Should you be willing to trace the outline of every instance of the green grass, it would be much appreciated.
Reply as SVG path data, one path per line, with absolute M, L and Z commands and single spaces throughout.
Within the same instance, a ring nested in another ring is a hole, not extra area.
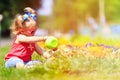
M 60 51 L 56 52 L 55 58 L 50 62 L 46 62 L 46 59 L 37 55 L 36 52 L 33 56 L 33 59 L 38 59 L 43 61 L 44 63 L 41 65 L 36 66 L 35 68 L 25 69 L 15 69 L 17 68 L 6 69 L 4 66 L 4 57 L 6 53 L 10 50 L 10 46 L 6 46 L 2 48 L 0 48 L 0 80 L 120 80 L 120 61 L 119 57 L 114 59 L 113 59 L 109 57 L 101 58 L 97 58 L 95 57 L 78 55 L 74 56 L 63 56 Z M 102 42 L 110 45 L 114 45 L 113 44 L 117 45 L 116 41 L 120 42 L 117 40 L 111 40 L 112 39 L 107 40 L 107 39 L 103 41 L 103 39 L 95 38 L 97 39 L 94 39 L 95 44 L 97 42 L 102 43 L 100 42 L 104 41 Z M 90 41 L 90 39 L 86 37 L 85 36 L 86 41 Z M 110 41 L 112 42 L 110 44 L 109 40 Z M 85 39 L 79 38 L 83 40 Z M 118 54 L 120 54 L 119 52 Z

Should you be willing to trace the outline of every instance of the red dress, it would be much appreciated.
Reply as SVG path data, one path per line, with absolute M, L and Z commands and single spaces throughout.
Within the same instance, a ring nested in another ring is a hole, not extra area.
M 15 43 L 15 41 L 14 41 L 10 52 L 5 56 L 5 60 L 7 60 L 11 58 L 12 57 L 17 57 L 21 59 L 25 62 L 27 62 L 31 60 L 31 57 L 33 53 L 35 50 L 35 43 Z

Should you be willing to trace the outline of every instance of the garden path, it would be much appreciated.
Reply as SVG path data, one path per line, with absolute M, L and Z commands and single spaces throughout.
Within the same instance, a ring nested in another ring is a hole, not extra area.
M 11 38 L 0 38 L 0 47 L 5 47 L 3 46 L 10 45 L 12 43 L 13 39 Z

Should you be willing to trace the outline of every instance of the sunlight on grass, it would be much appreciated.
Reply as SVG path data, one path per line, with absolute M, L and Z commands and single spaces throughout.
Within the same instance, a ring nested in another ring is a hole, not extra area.
M 70 40 L 61 38 L 60 40 L 59 38 L 59 48 L 56 52 L 55 50 L 55 55 L 53 55 L 53 58 L 49 61 L 40 56 L 39 57 L 37 53 L 33 54 L 33 59 L 36 60 L 40 60 L 44 63 L 40 65 L 35 66 L 37 67 L 26 69 L 16 69 L 14 68 L 10 69 L 6 69 L 4 66 L 4 57 L 6 53 L 10 50 L 10 46 L 8 46 L 1 48 L 0 49 L 1 54 L 0 55 L 0 80 L 118 80 L 120 79 L 119 74 L 120 76 L 120 52 L 118 48 L 117 52 L 116 52 L 111 48 L 106 48 L 103 46 L 98 46 L 98 44 L 103 44 L 111 46 L 115 46 L 115 47 L 119 48 L 119 47 L 118 43 L 120 43 L 120 41 L 116 39 L 106 39 L 101 37 L 93 38 L 92 39 L 88 37 L 75 35 Z M 90 42 L 94 45 L 89 45 L 86 47 L 85 48 L 85 44 Z M 116 55 L 118 57 L 113 57 Z

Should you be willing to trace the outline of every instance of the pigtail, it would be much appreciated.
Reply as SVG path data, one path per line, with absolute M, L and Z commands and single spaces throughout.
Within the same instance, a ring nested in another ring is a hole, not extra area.
M 18 13 L 15 17 L 15 19 L 13 21 L 12 25 L 10 27 L 12 34 L 16 35 L 17 34 L 20 32 L 18 29 L 24 27 L 22 25 L 23 19 L 22 21 L 22 16 L 19 14 Z

